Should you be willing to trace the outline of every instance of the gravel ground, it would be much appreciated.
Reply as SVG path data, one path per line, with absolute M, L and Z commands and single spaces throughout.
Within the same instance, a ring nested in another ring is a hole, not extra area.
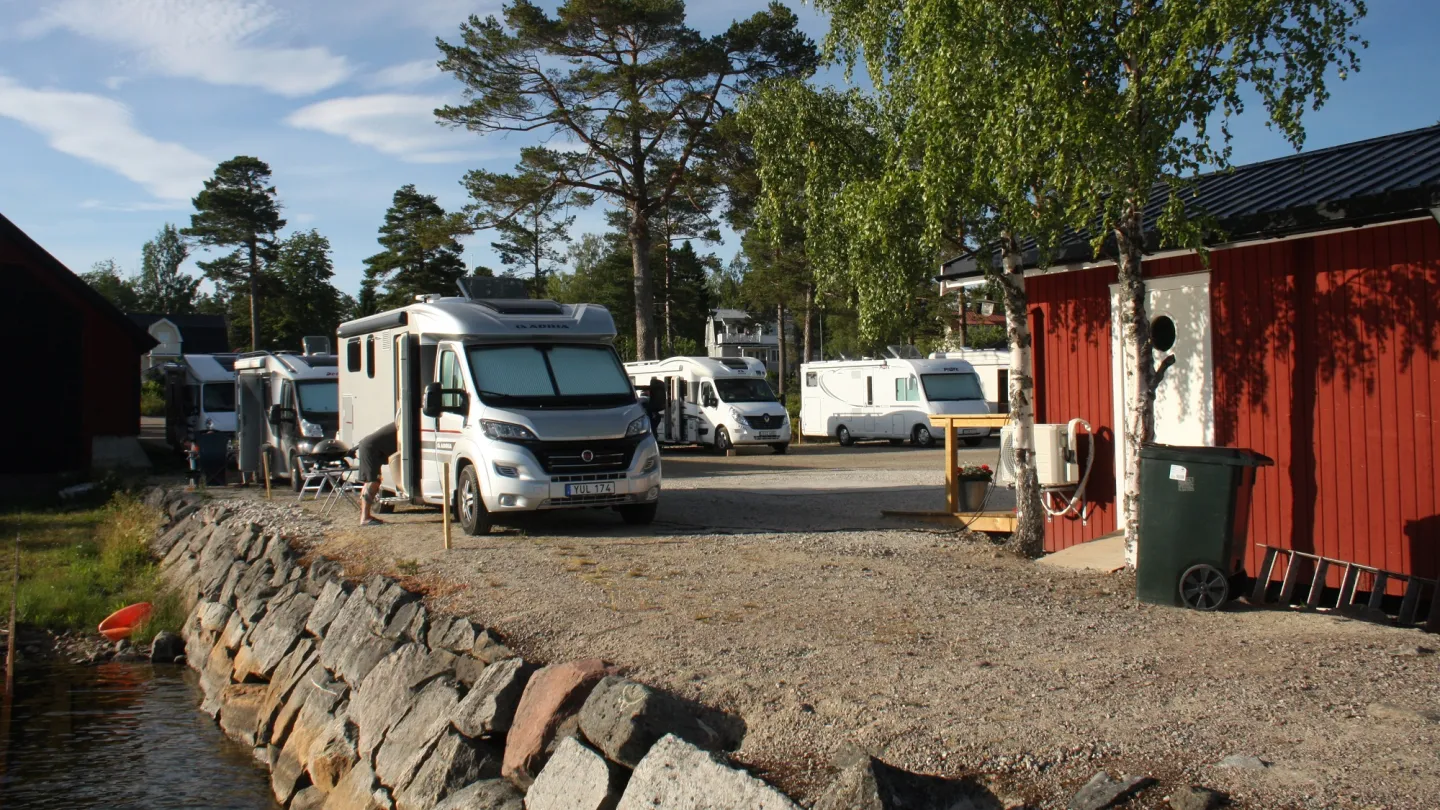
M 1253 808 L 1435 808 L 1440 786 L 1440 660 L 1434 636 L 1331 616 L 1243 608 L 1205 614 L 1136 604 L 1131 576 L 1056 572 L 1010 556 L 979 537 L 880 519 L 878 508 L 934 508 L 939 497 L 939 452 L 885 447 L 715 459 L 684 453 L 666 455 L 666 491 L 658 524 L 637 532 L 606 512 L 570 514 L 474 539 L 457 533 L 453 550 L 443 551 L 439 514 L 416 509 L 397 512 L 388 527 L 356 529 L 348 505 L 329 527 L 284 502 L 247 504 L 353 568 L 404 575 L 439 608 L 467 614 L 503 633 L 517 649 L 540 661 L 597 656 L 622 664 L 637 678 L 738 714 L 749 727 L 738 758 L 799 797 L 813 796 L 857 749 L 918 772 L 990 775 L 997 795 L 1057 808 L 1097 770 L 1151 775 L 1160 781 L 1130 805 L 1157 808 L 1174 787 L 1199 783 L 1231 794 L 1233 806 Z M 1261 770 L 1216 765 L 1228 755 L 1252 755 L 1269 764 Z M 994 449 L 967 451 L 978 464 Z

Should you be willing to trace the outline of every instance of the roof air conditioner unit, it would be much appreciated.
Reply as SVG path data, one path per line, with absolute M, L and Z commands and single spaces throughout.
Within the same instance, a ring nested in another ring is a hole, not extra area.
M 1080 473 L 1069 430 L 1065 424 L 1036 424 L 1034 428 L 1035 460 L 1040 487 L 1060 488 L 1079 484 Z M 1001 432 L 1001 456 L 996 478 L 999 485 L 1014 487 L 1017 477 L 1015 467 L 1013 437 L 1013 426 L 1005 426 Z

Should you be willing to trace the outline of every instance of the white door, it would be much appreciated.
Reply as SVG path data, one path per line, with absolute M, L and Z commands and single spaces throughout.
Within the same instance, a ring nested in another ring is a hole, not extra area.
M 1176 358 L 1156 392 L 1154 442 L 1171 445 L 1214 446 L 1213 372 L 1209 273 L 1197 273 L 1147 280 L 1147 315 L 1151 322 L 1155 346 L 1154 358 L 1157 365 L 1170 353 Z M 1117 477 L 1122 480 L 1125 470 L 1120 436 L 1126 421 L 1128 396 L 1125 386 L 1125 359 L 1121 350 L 1121 332 L 1119 328 L 1119 287 L 1112 284 L 1112 331 L 1113 393 L 1117 431 Z

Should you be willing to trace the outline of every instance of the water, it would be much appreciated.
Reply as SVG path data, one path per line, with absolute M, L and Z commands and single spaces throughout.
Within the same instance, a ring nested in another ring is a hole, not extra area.
M 198 710 L 200 691 L 182 667 L 111 663 L 86 668 L 58 663 L 22 667 L 17 670 L 16 696 L 8 739 L 0 737 L 0 806 L 8 810 L 23 808 L 74 808 L 278 810 L 270 791 L 267 772 L 246 749 L 226 738 L 213 721 Z

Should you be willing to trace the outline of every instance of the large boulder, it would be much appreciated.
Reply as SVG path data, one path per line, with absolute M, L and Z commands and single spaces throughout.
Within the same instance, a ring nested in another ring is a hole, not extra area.
M 499 759 L 497 753 L 484 745 L 458 734 L 453 728 L 445 728 L 413 776 L 406 785 L 395 793 L 396 810 L 428 810 L 455 791 L 480 779 L 499 776 Z
M 571 736 L 561 742 L 528 791 L 525 800 L 527 810 L 613 810 L 620 799 L 624 781 L 623 775 L 600 754 Z
M 471 737 L 488 737 L 503 734 L 509 730 L 521 698 L 533 668 L 521 659 L 513 658 L 500 661 L 485 667 L 470 685 L 470 689 L 457 708 L 452 722 L 461 733 Z
M 381 575 L 375 575 L 366 581 L 365 586 L 371 604 L 376 608 L 377 618 L 372 626 L 372 631 L 381 635 L 403 605 L 419 601 L 420 595 L 407 590 L 394 581 Z
M 336 580 L 326 581 L 323 586 L 306 624 L 306 630 L 317 637 L 323 637 L 331 623 L 336 619 L 344 608 L 351 592 L 344 582 Z
M 223 731 L 233 739 L 243 743 L 248 749 L 256 746 L 255 730 L 257 717 L 267 686 L 259 684 L 231 684 L 223 688 L 220 695 L 219 724 Z
M 280 604 L 272 606 L 249 633 L 246 645 L 250 652 L 248 664 L 249 673 L 268 679 L 283 659 L 297 644 L 301 639 L 306 621 L 315 602 L 314 598 L 304 593 L 298 593 Z
M 376 773 L 382 782 L 393 789 L 403 789 L 408 785 L 432 744 L 450 726 L 450 718 L 459 701 L 459 695 L 454 685 L 444 680 L 431 681 L 422 689 L 409 710 L 387 733 L 376 751 L 374 759 Z
M 257 720 L 256 733 L 257 740 L 280 746 L 289 732 L 288 722 L 276 722 L 294 691 L 304 678 L 310 677 L 312 669 L 317 666 L 313 641 L 307 638 L 302 640 L 276 667 L 268 684 Z M 293 720 L 293 714 L 286 717 Z
M 714 754 L 694 746 L 671 734 L 657 742 L 635 770 L 616 810 L 707 810 L 722 808 L 729 810 L 799 810 L 799 806 L 774 788 L 749 774 L 725 764 Z
M 290 803 L 288 810 L 321 810 L 328 795 L 311 785 L 295 794 Z
M 358 763 L 345 775 L 328 796 L 323 808 L 327 810 L 393 810 L 387 791 L 379 785 L 371 768 L 363 761 Z
M 431 647 L 445 649 L 458 654 L 465 654 L 471 652 L 477 639 L 477 633 L 482 629 L 467 618 L 435 618 L 432 623 L 428 637 Z
M 325 677 L 322 667 L 312 667 L 310 677 L 301 681 L 288 700 L 276 725 L 286 722 L 284 717 L 293 716 L 289 723 L 290 729 L 283 746 L 275 756 L 271 771 L 271 786 L 277 801 L 283 805 L 298 787 L 306 769 L 315 741 L 330 732 L 337 721 L 336 708 L 349 696 L 346 687 Z
M 502 774 L 523 789 L 528 787 L 542 766 L 546 751 L 561 724 L 576 715 L 593 688 L 603 678 L 616 672 L 600 659 L 586 659 L 541 668 L 528 680 L 507 736 Z
M 185 653 L 185 641 L 178 635 L 169 631 L 160 631 L 152 641 L 150 651 L 150 661 L 154 663 L 172 663 Z
M 212 647 L 210 654 L 201 669 L 199 682 L 203 696 L 201 709 L 213 717 L 219 714 L 221 694 L 224 689 L 232 683 L 233 658 L 223 644 L 217 644 Z
M 827 791 L 816 800 L 813 810 L 915 810 L 919 808 L 934 808 L 938 810 L 997 810 L 1002 805 L 988 790 L 970 780 L 956 780 L 907 772 L 868 756 L 840 773 Z
M 1100 810 L 1118 805 L 1143 789 L 1155 783 L 1150 777 L 1125 775 L 1117 780 L 1104 771 L 1099 771 L 1073 795 L 1067 806 L 1069 810 Z
M 359 729 L 359 752 L 368 759 L 392 726 L 402 718 L 414 702 L 418 689 L 437 677 L 449 673 L 453 667 L 454 656 L 445 652 L 431 652 L 421 645 L 412 643 L 402 646 L 389 654 L 374 667 L 356 692 L 348 712 Z
M 524 810 L 523 795 L 504 779 L 491 779 L 476 782 L 452 794 L 435 806 L 433 810 Z
M 580 729 L 587 739 L 612 760 L 632 768 L 636 767 L 654 743 L 670 733 L 701 748 L 714 749 L 724 747 L 725 742 L 717 731 L 700 722 L 694 713 L 679 699 L 624 678 L 611 676 L 600 681 L 586 700 L 579 714 Z
M 478 660 L 487 665 L 506 659 L 516 657 L 516 655 L 509 647 L 505 645 L 494 631 L 487 628 L 477 631 L 476 638 L 471 650 L 471 655 Z
M 333 791 L 340 781 L 359 760 L 353 724 L 347 722 L 347 717 L 337 717 L 319 734 L 314 737 L 304 764 L 305 769 L 309 774 L 315 787 L 327 794 Z
M 320 658 L 323 665 L 354 687 L 358 687 L 373 668 L 398 646 L 395 641 L 381 637 L 372 631 L 371 627 L 379 621 L 376 609 L 366 598 L 366 588 L 362 585 L 352 592 L 343 609 L 324 634 L 320 647 Z

